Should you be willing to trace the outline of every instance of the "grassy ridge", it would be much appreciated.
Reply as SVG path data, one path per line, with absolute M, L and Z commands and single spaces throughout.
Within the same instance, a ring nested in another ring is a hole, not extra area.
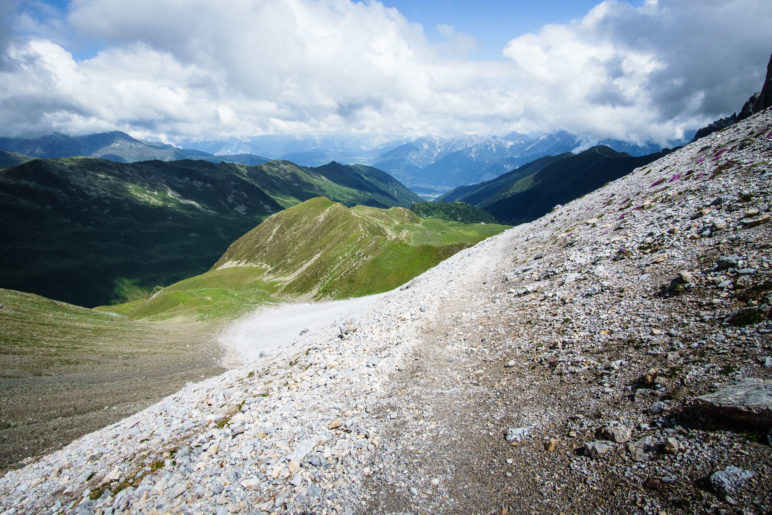
M 302 168 L 286 161 L 275 161 L 255 166 L 197 161 L 119 163 L 91 158 L 65 158 L 57 159 L 38 159 L 0 171 L 0 286 L 30 292 L 85 306 L 130 300 L 151 291 L 154 286 L 168 284 L 205 272 L 233 241 L 269 215 L 313 197 L 324 195 L 349 205 L 362 204 L 386 207 L 411 204 L 420 198 L 385 173 L 363 166 L 345 166 L 335 163 L 315 168 Z
M 421 201 L 419 197 L 387 174 L 374 168 L 361 165 L 344 165 L 334 162 L 318 167 L 300 167 L 288 161 L 277 161 L 268 162 L 252 167 L 243 168 L 246 178 L 270 195 L 285 208 L 316 197 L 323 196 L 333 199 L 349 207 L 359 204 L 386 208 L 394 206 L 408 206 L 414 202 Z
M 103 308 L 135 318 L 163 319 L 178 316 L 201 318 L 239 315 L 260 303 L 297 298 L 344 298 L 386 291 L 395 288 L 460 250 L 504 230 L 505 226 L 493 224 L 465 224 L 437 219 L 423 219 L 404 208 L 381 209 L 365 206 L 347 207 L 320 196 L 275 214 L 234 242 L 212 268 L 206 273 L 170 286 L 148 300 Z
M 422 218 L 439 218 L 446 220 L 467 223 L 497 223 L 497 221 L 493 216 L 479 208 L 466 203 L 458 201 L 454 202 L 439 201 L 427 202 L 416 203 L 409 209 Z
M 144 298 L 118 305 L 100 307 L 96 310 L 113 312 L 136 319 L 158 320 L 178 317 L 202 320 L 228 318 L 247 312 L 261 305 L 278 300 L 274 295 L 278 289 L 278 283 L 262 280 L 260 269 L 252 267 L 237 267 L 208 272 L 176 283 L 148 298 Z

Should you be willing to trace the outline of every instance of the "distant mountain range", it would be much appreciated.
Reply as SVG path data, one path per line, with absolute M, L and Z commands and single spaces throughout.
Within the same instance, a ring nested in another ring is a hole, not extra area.
M 458 186 L 489 180 L 540 157 L 574 151 L 588 146 L 582 138 L 564 131 L 540 135 L 528 135 L 513 132 L 504 136 L 483 136 L 473 135 L 449 138 L 431 137 L 409 139 L 378 135 L 344 136 L 313 136 L 269 135 L 221 141 L 186 141 L 185 145 L 217 154 L 247 153 L 264 155 L 276 159 L 287 159 L 302 165 L 315 166 L 334 160 L 341 162 L 368 164 L 387 172 L 418 193 L 431 198 Z M 632 155 L 645 155 L 661 150 L 661 146 L 650 143 L 639 145 L 617 140 L 605 140 L 598 143 Z M 677 145 L 687 142 L 691 135 L 682 141 L 672 142 Z
M 584 146 L 579 137 L 563 131 L 536 137 L 515 133 L 499 138 L 485 138 L 450 141 L 424 139 L 404 144 L 382 155 L 375 161 L 374 166 L 387 171 L 417 192 L 431 196 L 461 185 L 476 183 L 492 179 L 517 167 L 547 155 L 555 155 L 573 151 Z M 637 145 L 615 140 L 605 140 L 604 145 L 635 155 L 644 155 L 659 151 L 661 147 L 653 144 Z
M 455 187 L 489 180 L 540 157 L 574 151 L 588 146 L 581 137 L 563 131 L 538 136 L 513 133 L 502 136 L 466 136 L 451 138 L 430 137 L 407 139 L 388 135 L 326 136 L 263 135 L 244 139 L 229 139 L 221 141 L 183 141 L 184 146 L 198 149 L 180 148 L 165 144 L 139 141 L 120 131 L 76 137 L 54 134 L 34 139 L 0 138 L 0 150 L 35 157 L 91 156 L 122 162 L 131 162 L 154 159 L 168 161 L 182 159 L 199 159 L 217 163 L 223 161 L 254 165 L 270 159 L 287 160 L 303 166 L 320 166 L 331 161 L 371 165 L 392 175 L 411 189 L 431 199 Z M 599 143 L 632 155 L 644 155 L 659 151 L 662 147 L 652 144 L 638 145 L 615 140 L 606 140 Z M 686 143 L 687 138 L 674 144 Z
M 204 151 L 178 148 L 164 143 L 151 143 L 138 140 L 122 132 L 115 131 L 75 137 L 57 133 L 36 138 L 0 138 L 0 151 L 11 152 L 32 158 L 55 158 L 79 156 L 100 158 L 117 162 L 132 162 L 152 160 L 170 161 L 186 159 L 204 160 L 216 163 L 223 161 L 254 165 L 269 160 L 260 156 L 244 154 L 215 156 Z M 0 155 L 0 166 L 4 165 Z
M 630 173 L 634 169 L 660 158 L 669 151 L 664 151 L 643 156 L 634 156 L 616 151 L 606 146 L 596 146 L 577 154 L 567 153 L 540 158 L 489 181 L 474 185 L 459 187 L 442 196 L 439 200 L 451 202 L 462 201 L 482 209 L 503 223 L 514 225 L 531 221 L 545 214 L 557 204 L 563 204 L 596 189 L 605 183 Z
M 71 158 L 37 159 L 0 171 L 0 287 L 35 293 L 87 307 L 127 299 L 135 289 L 146 290 L 205 272 L 232 242 L 269 215 L 313 197 L 324 196 L 349 206 L 360 204 L 378 207 L 409 206 L 422 199 L 384 172 L 365 166 L 345 166 L 334 162 L 318 168 L 300 167 L 288 162 L 268 162 L 255 166 L 194 160 L 118 163 L 101 159 Z

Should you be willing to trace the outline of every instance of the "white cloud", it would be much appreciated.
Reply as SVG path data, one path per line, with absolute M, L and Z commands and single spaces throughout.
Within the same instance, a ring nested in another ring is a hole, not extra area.
M 701 1 L 660 0 L 648 2 L 637 8 L 623 2 L 606 1 L 595 7 L 582 19 L 570 25 L 546 26 L 537 34 L 528 34 L 512 40 L 502 52 L 513 62 L 523 82 L 522 92 L 529 100 L 526 117 L 546 124 L 600 137 L 610 136 L 637 140 L 654 139 L 662 142 L 681 136 L 682 130 L 697 127 L 719 116 L 738 110 L 754 90 L 760 88 L 772 44 L 772 9 L 765 0 Z
M 56 131 L 75 133 L 118 128 L 156 137 L 215 138 L 277 132 L 330 133 L 362 132 L 406 134 L 476 133 L 565 129 L 594 137 L 666 140 L 721 114 L 736 110 L 761 81 L 772 39 L 763 29 L 772 25 L 769 8 L 753 0 L 730 2 L 649 2 L 638 9 L 623 3 L 605 2 L 573 24 L 546 26 L 540 32 L 515 38 L 505 47 L 501 61 L 477 62 L 467 59 L 477 42 L 449 26 L 437 27 L 446 40 L 440 46 L 428 43 L 421 27 L 375 1 L 354 4 L 348 0 L 252 0 L 161 2 L 154 0 L 74 0 L 66 20 L 54 20 L 35 30 L 37 38 L 2 41 L 6 66 L 0 69 L 0 112 L 8 134 Z M 74 59 L 67 40 L 91 41 L 104 49 L 88 60 Z M 70 28 L 71 38 L 46 38 L 46 26 L 61 34 L 63 25 Z
M 445 24 L 437 25 L 437 29 L 446 40 L 440 45 L 439 50 L 441 54 L 456 56 L 467 57 L 479 49 L 479 42 L 474 38 L 457 30 L 453 26 Z

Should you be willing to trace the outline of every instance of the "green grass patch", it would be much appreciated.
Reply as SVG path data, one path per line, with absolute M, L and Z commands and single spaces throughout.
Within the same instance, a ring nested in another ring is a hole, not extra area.
M 324 198 L 315 198 L 274 215 L 233 243 L 210 271 L 174 284 L 147 299 L 99 308 L 122 314 L 133 319 L 159 320 L 180 317 L 201 320 L 213 318 L 234 318 L 260 305 L 289 298 L 312 297 L 317 299 L 354 297 L 390 290 L 406 282 L 460 250 L 506 229 L 504 225 L 454 222 L 435 218 L 422 219 L 409 210 L 402 208 L 381 209 L 363 206 L 349 208 Z
M 127 340 L 148 338 L 159 330 L 150 324 L 134 322 L 118 316 L 47 299 L 36 295 L 0 288 L 0 362 L 3 375 L 7 377 L 37 376 L 46 375 L 61 367 L 80 365 L 105 358 L 119 359 L 123 356 L 130 356 L 132 352 L 125 344 Z M 134 353 L 139 352 L 140 348 L 134 348 Z

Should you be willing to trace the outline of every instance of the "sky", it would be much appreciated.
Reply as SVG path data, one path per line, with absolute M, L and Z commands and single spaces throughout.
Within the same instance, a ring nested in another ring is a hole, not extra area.
M 243 138 L 264 134 L 379 134 L 415 137 L 569 131 L 588 140 L 609 138 L 666 144 L 717 118 L 738 111 L 750 95 L 761 88 L 772 47 L 772 4 L 767 0 L 660 0 L 620 1 L 546 0 L 541 1 L 461 0 L 227 0 L 0 0 L 0 136 L 35 136 L 56 131 L 74 135 L 120 129 L 143 139 L 167 141 Z

